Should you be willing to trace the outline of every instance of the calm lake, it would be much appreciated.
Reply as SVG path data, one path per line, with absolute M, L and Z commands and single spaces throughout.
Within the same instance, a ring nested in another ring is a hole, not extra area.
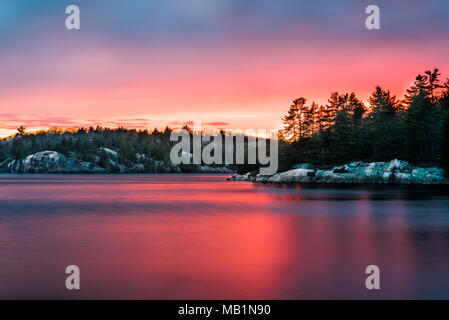
M 279 186 L 225 181 L 226 175 L 0 175 L 0 298 L 77 299 L 224 299 L 381 298 L 449 298 L 449 192 L 433 187 L 420 188 L 385 186 L 319 187 Z M 76 264 L 81 270 L 81 291 L 70 291 L 65 288 L 65 267 Z M 373 264 L 380 267 L 380 290 L 368 291 L 365 286 L 365 267 Z

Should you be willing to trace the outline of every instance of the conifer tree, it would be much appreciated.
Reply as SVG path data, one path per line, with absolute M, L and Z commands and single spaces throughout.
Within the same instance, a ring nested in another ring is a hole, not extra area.
M 306 98 L 299 98 L 294 100 L 287 113 L 282 119 L 284 124 L 284 128 L 282 133 L 284 138 L 288 141 L 293 142 L 298 142 L 303 136 L 305 130 L 303 120 L 305 108 Z
M 400 105 L 395 96 L 392 96 L 390 92 L 384 90 L 378 85 L 368 100 L 370 104 L 371 110 L 369 117 L 369 134 L 371 138 L 372 158 L 379 161 L 386 161 L 395 158 L 400 158 L 402 154 L 402 122 L 399 115 Z

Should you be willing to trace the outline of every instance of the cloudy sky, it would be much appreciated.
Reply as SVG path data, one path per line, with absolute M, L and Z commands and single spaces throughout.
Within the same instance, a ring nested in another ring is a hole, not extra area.
M 187 122 L 199 120 L 208 125 L 224 128 L 280 128 L 280 118 L 294 98 L 301 96 L 324 104 L 331 91 L 355 91 L 360 98 L 366 99 L 378 83 L 401 97 L 417 73 L 438 66 L 445 77 L 449 77 L 449 0 L 407 0 L 402 1 L 370 0 L 317 0 L 311 1 L 289 0 L 54 0 L 0 0 L 0 136 L 8 135 L 22 124 L 29 130 L 53 127 L 74 127 L 94 125 L 123 126 L 139 128 L 178 127 Z M 65 8 L 73 3 L 81 9 L 81 30 L 69 31 L 65 29 Z M 379 5 L 381 12 L 381 30 L 365 29 L 365 8 L 371 4 Z

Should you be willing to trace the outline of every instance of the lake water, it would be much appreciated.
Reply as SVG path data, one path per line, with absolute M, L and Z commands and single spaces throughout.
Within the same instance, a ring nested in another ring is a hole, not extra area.
M 383 187 L 290 187 L 226 181 L 223 175 L 0 175 L 0 298 L 79 299 L 254 299 L 351 298 L 449 298 L 449 192 L 437 188 Z M 65 267 L 76 264 L 81 270 L 81 291 L 70 291 L 65 288 Z M 367 290 L 365 286 L 365 267 L 374 264 L 380 267 L 380 290 Z

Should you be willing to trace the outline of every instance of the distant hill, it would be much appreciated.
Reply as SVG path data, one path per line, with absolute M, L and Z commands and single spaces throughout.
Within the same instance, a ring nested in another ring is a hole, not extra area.
M 15 136 L 0 140 L 0 172 L 23 173 L 165 173 L 188 172 L 209 172 L 226 173 L 233 172 L 233 169 L 227 166 L 185 165 L 175 165 L 170 162 L 170 151 L 173 144 L 170 140 L 171 129 L 166 128 L 163 132 L 156 130 L 150 133 L 146 130 L 140 131 L 122 128 L 114 129 L 97 127 L 85 129 L 67 130 L 52 129 L 28 134 L 21 128 Z

